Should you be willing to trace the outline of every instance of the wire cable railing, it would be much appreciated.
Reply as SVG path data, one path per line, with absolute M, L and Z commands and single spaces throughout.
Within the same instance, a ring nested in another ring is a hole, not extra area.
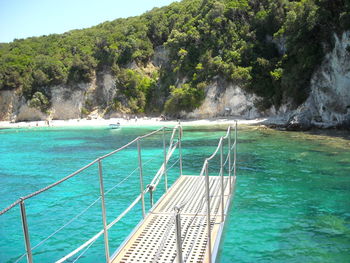
M 229 202 L 227 202 L 225 207 L 224 196 L 226 187 L 229 183 L 229 193 L 231 196 L 233 183 L 236 179 L 236 166 L 237 144 L 237 122 L 235 122 L 234 131 L 235 135 L 233 143 L 231 145 L 231 126 L 229 126 L 225 135 L 220 138 L 216 148 L 212 154 L 207 158 L 204 161 L 200 174 L 197 179 L 196 188 L 192 193 L 195 193 L 201 188 L 203 188 L 203 184 L 200 183 L 204 175 L 204 179 L 205 192 L 197 205 L 195 214 L 186 228 L 183 239 L 185 239 L 189 228 L 191 227 L 195 219 L 203 208 L 205 201 L 207 205 L 206 209 L 207 245 L 208 257 L 209 263 L 212 263 L 212 247 L 211 240 L 212 222 L 215 222 L 218 215 L 220 214 L 222 224 L 225 220 L 226 215 L 225 212 L 228 207 Z M 210 193 L 212 189 L 213 185 L 210 185 L 209 174 L 209 164 L 219 152 L 220 156 L 220 170 L 218 176 L 220 176 L 220 184 L 217 184 L 214 192 L 220 192 L 221 187 L 220 200 L 220 205 L 216 207 L 216 210 L 214 216 L 211 215 L 211 198 Z M 176 232 L 177 252 L 177 257 L 178 263 L 183 263 L 187 261 L 195 243 L 194 240 L 188 252 L 187 250 L 184 259 L 183 257 L 181 231 L 181 224 L 180 220 L 181 209 L 194 198 L 194 194 L 192 194 L 173 209 L 176 211 L 174 212 Z M 224 143 L 227 139 L 227 155 L 224 161 Z M 224 178 L 225 168 L 228 162 L 227 172 L 228 171 L 226 182 Z M 233 164 L 232 161 L 232 151 L 233 153 Z M 221 206 L 221 212 L 219 210 Z
M 83 244 L 73 251 L 56 262 L 63 262 L 82 251 L 74 262 L 81 258 L 92 245 L 100 236 L 104 235 L 105 252 L 106 262 L 110 262 L 108 238 L 108 230 L 123 218 L 135 205 L 141 201 L 143 219 L 145 216 L 145 207 L 144 196 L 149 191 L 152 200 L 152 192 L 156 190 L 161 178 L 165 177 L 165 190 L 168 190 L 167 174 L 169 170 L 179 163 L 180 175 L 182 175 L 182 151 L 181 147 L 182 129 L 181 124 L 173 128 L 163 127 L 144 135 L 138 137 L 121 147 L 96 159 L 73 173 L 37 191 L 23 197 L 19 199 L 1 211 L 0 216 L 8 212 L 19 204 L 20 208 L 22 225 L 24 236 L 26 253 L 20 256 L 15 262 L 19 262 L 25 255 L 27 258 L 27 262 L 32 263 L 33 259 L 32 251 L 42 245 L 49 239 L 73 222 L 99 201 L 101 201 L 101 205 L 103 222 L 103 229 Z M 100 196 L 83 210 L 33 247 L 31 247 L 30 238 L 28 228 L 26 208 L 24 201 L 40 194 L 64 182 L 86 170 L 94 164 L 98 164 L 98 169 L 100 188 Z M 118 183 L 106 191 L 104 189 L 102 164 L 103 160 L 129 147 L 136 143 L 137 147 L 138 157 L 138 167 L 134 169 L 131 173 Z M 108 224 L 106 216 L 105 200 L 105 196 L 123 183 L 133 175 L 137 170 L 139 171 L 140 189 L 140 193 L 126 209 L 116 218 Z M 143 186 L 143 168 L 150 162 L 160 156 L 155 156 L 146 162 L 142 162 L 142 149 L 141 144 L 142 140 L 162 132 L 163 141 L 163 163 L 153 178 L 152 182 L 146 187 Z M 168 163 L 176 148 L 179 152 L 179 158 L 168 168 Z M 172 130 L 168 149 L 166 149 L 166 143 L 165 136 L 168 130 Z M 176 139 L 176 134 L 178 135 Z
M 19 204 L 21 213 L 22 224 L 25 242 L 26 253 L 20 256 L 15 262 L 19 262 L 23 257 L 27 256 L 27 262 L 33 262 L 33 258 L 32 251 L 39 247 L 52 237 L 88 211 L 92 206 L 101 201 L 101 207 L 103 223 L 103 229 L 97 233 L 84 243 L 57 261 L 59 263 L 67 261 L 74 262 L 78 261 L 89 249 L 96 241 L 99 237 L 104 236 L 104 241 L 106 262 L 110 263 L 108 231 L 131 211 L 141 201 L 142 215 L 144 219 L 146 214 L 145 207 L 145 195 L 149 192 L 151 203 L 151 211 L 153 207 L 153 193 L 157 188 L 162 178 L 164 178 L 166 192 L 168 188 L 167 174 L 175 165 L 179 164 L 180 176 L 182 175 L 182 150 L 181 146 L 182 134 L 182 127 L 179 125 L 171 130 L 170 141 L 168 148 L 166 145 L 165 136 L 171 128 L 163 127 L 144 135 L 138 137 L 121 147 L 96 159 L 80 169 L 56 182 L 33 193 L 25 196 L 21 198 L 0 212 L 0 216 L 4 214 Z M 226 216 L 225 212 L 230 202 L 224 203 L 224 193 L 228 186 L 230 196 L 232 193 L 232 187 L 236 177 L 237 128 L 237 121 L 234 128 L 235 134 L 234 143 L 231 143 L 231 126 L 229 126 L 225 135 L 221 137 L 212 155 L 205 159 L 199 175 L 197 178 L 196 189 L 184 200 L 174 208 L 175 212 L 167 224 L 166 230 L 154 257 L 153 262 L 157 261 L 169 236 L 169 233 L 173 228 L 175 233 L 177 246 L 176 254 L 174 260 L 177 258 L 179 263 L 187 262 L 195 245 L 196 240 L 192 241 L 191 246 L 182 255 L 182 243 L 185 239 L 190 228 L 195 227 L 204 222 L 206 217 L 207 248 L 209 261 L 210 263 L 212 259 L 211 231 L 220 214 L 221 223 L 224 222 Z M 79 174 L 95 164 L 98 164 L 98 170 L 100 189 L 100 196 L 80 212 L 53 232 L 31 248 L 28 229 L 27 216 L 24 201 L 40 194 L 54 187 Z M 116 184 L 106 191 L 104 190 L 103 173 L 102 164 L 103 160 L 129 147 L 134 144 L 136 144 L 138 156 L 138 166 L 129 174 Z M 122 184 L 138 171 L 139 172 L 140 192 L 127 208 L 118 215 L 115 219 L 108 223 L 106 217 L 105 196 Z M 163 134 L 163 161 L 160 167 L 148 185 L 144 188 L 143 181 L 144 179 L 143 170 L 152 160 L 159 159 L 160 154 L 144 162 L 142 160 L 142 148 L 141 144 L 142 140 L 162 132 Z M 181 223 L 180 218 L 181 210 L 195 198 L 196 194 L 200 188 L 205 189 L 197 205 L 194 209 L 194 215 L 186 225 L 181 238 Z M 220 156 L 218 177 L 220 177 L 220 182 L 216 183 L 214 188 L 214 182 L 209 180 L 209 164 L 214 161 L 214 157 Z M 169 165 L 170 159 L 177 148 L 179 157 Z M 214 214 L 211 214 L 211 199 L 219 196 L 219 199 L 214 200 Z M 224 158 L 224 145 L 227 140 L 227 154 Z M 206 203 L 205 216 L 201 212 Z M 210 192 L 221 193 L 211 197 Z M 194 223 L 197 217 L 200 216 L 199 222 Z M 229 175 L 224 178 L 225 171 Z

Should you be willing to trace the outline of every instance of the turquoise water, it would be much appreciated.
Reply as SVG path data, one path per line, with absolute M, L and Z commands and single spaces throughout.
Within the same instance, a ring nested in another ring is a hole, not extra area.
M 268 130 L 240 129 L 239 135 L 237 187 L 234 201 L 220 251 L 220 262 L 350 262 L 350 141 L 348 134 L 334 134 L 330 136 L 319 134 L 291 133 Z M 113 130 L 101 128 L 48 128 L 0 130 L 0 210 L 20 197 L 35 191 L 73 172 L 98 157 L 123 145 L 137 136 L 152 131 L 154 127 Z M 93 165 L 81 174 L 42 194 L 26 201 L 29 229 L 33 247 L 86 208 L 99 197 L 98 167 Z M 123 182 L 106 195 L 107 216 L 110 223 L 139 194 L 138 171 L 134 172 L 125 182 L 121 181 L 137 167 L 136 150 L 134 146 L 119 154 L 114 155 L 103 162 L 103 169 L 106 191 L 113 188 L 118 183 Z M 59 259 L 79 246 L 102 229 L 100 201 L 97 201 L 89 210 L 45 242 L 33 250 L 35 262 L 51 262 Z M 198 174 L 204 158 L 213 150 L 217 143 L 215 137 L 223 135 L 223 129 L 210 127 L 198 128 L 185 128 L 183 145 L 184 174 Z M 24 252 L 19 208 L 15 207 L 0 218 L 0 262 L 15 262 Z M 158 135 L 142 142 L 145 180 L 146 186 L 162 161 L 161 139 Z M 109 231 L 111 254 L 141 219 L 141 209 L 138 205 L 129 215 Z M 101 236 L 77 262 L 104 262 L 103 238 Z M 169 173 L 169 181 L 173 183 L 178 173 L 178 163 Z M 156 193 L 156 199 L 164 192 L 163 181 Z M 173 163 L 179 158 L 176 154 L 169 163 Z M 145 200 L 149 209 L 149 199 Z M 24 257 L 19 262 L 26 262 Z

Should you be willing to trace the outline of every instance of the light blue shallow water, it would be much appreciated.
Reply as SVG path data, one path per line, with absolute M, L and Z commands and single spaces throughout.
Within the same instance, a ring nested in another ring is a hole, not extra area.
M 239 135 L 237 187 L 234 201 L 220 251 L 220 262 L 350 262 L 350 144 L 349 135 L 339 134 L 347 138 L 299 133 L 291 133 L 267 130 L 241 129 Z M 138 136 L 155 128 L 123 128 L 119 130 L 101 128 L 46 128 L 11 130 L 0 130 L 0 210 L 20 197 L 35 191 L 69 174 L 98 157 L 123 145 Z M 98 167 L 94 165 L 81 174 L 42 194 L 26 201 L 32 247 L 81 212 L 99 197 Z M 49 262 L 57 260 L 76 248 L 102 229 L 100 203 L 98 202 L 85 213 L 51 238 L 33 250 L 35 262 Z M 198 174 L 204 158 L 213 150 L 217 143 L 215 137 L 223 135 L 223 129 L 210 127 L 184 129 L 184 174 Z M 19 209 L 16 207 L 0 217 L 0 262 L 14 262 L 24 251 Z M 103 168 L 106 190 L 110 189 L 121 181 L 138 166 L 135 146 L 104 161 Z M 137 170 L 131 177 L 106 195 L 107 216 L 110 223 L 139 193 L 138 174 Z M 146 186 L 162 161 L 161 139 L 156 136 L 142 142 Z M 139 205 L 124 219 L 109 231 L 110 246 L 112 253 L 141 219 L 141 209 Z M 99 238 L 77 262 L 104 262 L 103 238 Z M 170 173 L 170 182 L 174 181 L 178 172 L 177 168 Z M 158 199 L 163 190 L 162 186 L 156 194 Z M 177 160 L 175 155 L 171 162 Z M 24 257 L 20 262 L 26 262 Z

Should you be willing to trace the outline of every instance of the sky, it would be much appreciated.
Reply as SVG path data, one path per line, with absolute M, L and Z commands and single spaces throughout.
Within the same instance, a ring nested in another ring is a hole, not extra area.
M 179 0 L 83 0 L 0 0 L 0 43 L 5 42 L 10 42 L 15 39 L 59 33 L 63 33 L 75 29 L 80 29 L 90 27 L 106 21 L 111 21 L 116 19 L 139 15 L 156 7 L 162 7 Z

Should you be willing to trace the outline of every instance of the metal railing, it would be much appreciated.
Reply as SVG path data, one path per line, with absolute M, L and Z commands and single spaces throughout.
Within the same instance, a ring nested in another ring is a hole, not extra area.
M 212 263 L 212 245 L 211 234 L 212 230 L 210 201 L 211 203 L 209 176 L 209 164 L 219 152 L 220 154 L 220 172 L 219 170 L 221 194 L 220 194 L 221 212 L 220 210 L 221 218 L 221 223 L 225 222 L 226 213 L 229 203 L 228 201 L 225 207 L 224 200 L 224 193 L 226 187 L 224 183 L 224 168 L 228 161 L 228 180 L 230 197 L 232 196 L 233 188 L 236 177 L 236 168 L 237 146 L 237 120 L 234 126 L 234 143 L 231 143 L 231 126 L 229 126 L 225 135 L 225 136 L 220 137 L 217 147 L 211 156 L 205 159 L 200 174 L 197 179 L 198 179 L 197 188 L 201 187 L 200 181 L 203 176 L 205 176 L 205 194 L 204 198 L 206 202 L 207 210 L 206 216 L 207 222 L 207 247 L 209 263 Z M 177 255 L 177 259 L 178 263 L 182 263 L 187 261 L 183 257 L 181 233 L 181 209 L 190 201 L 192 197 L 189 198 L 174 208 L 175 213 L 174 214 Z M 227 157 L 224 163 L 224 143 L 227 139 Z M 197 207 L 197 211 L 192 221 L 193 222 L 199 211 L 202 207 L 203 203 L 200 202 Z M 232 162 L 232 150 L 233 152 L 233 165 Z M 186 227 L 189 228 L 192 223 L 191 223 Z M 197 189 L 192 192 L 197 192 Z
M 33 193 L 20 198 L 12 204 L 1 211 L 0 212 L 0 216 L 4 214 L 19 204 L 20 207 L 21 217 L 26 252 L 27 262 L 32 263 L 33 259 L 29 230 L 27 219 L 27 214 L 25 205 L 25 201 L 46 191 L 54 187 L 79 174 L 94 164 L 98 164 L 98 169 L 100 192 L 100 196 L 93 204 L 100 200 L 101 200 L 101 205 L 103 229 L 87 241 L 85 243 L 56 262 L 63 262 L 70 258 L 85 248 L 88 249 L 103 233 L 104 237 L 105 252 L 106 262 L 110 263 L 111 260 L 109 252 L 109 247 L 108 230 L 119 221 L 137 204 L 141 201 L 142 207 L 142 216 L 145 217 L 146 213 L 144 196 L 148 191 L 150 194 L 151 203 L 153 204 L 153 193 L 156 189 L 163 175 L 164 176 L 165 186 L 165 190 L 168 191 L 168 186 L 167 171 L 173 167 L 167 168 L 167 165 L 174 151 L 178 148 L 179 152 L 179 160 L 180 177 L 182 174 L 182 151 L 181 147 L 182 131 L 181 125 L 178 125 L 173 128 L 163 127 L 142 136 L 138 137 L 121 147 L 109 153 L 98 158 L 87 165 L 79 169 L 73 173 L 54 183 Z M 104 159 L 121 151 L 134 144 L 135 142 L 137 144 L 139 177 L 140 185 L 140 193 L 128 207 L 116 218 L 112 222 L 108 224 L 106 216 L 105 197 L 106 192 L 104 188 L 103 173 L 102 167 Z M 141 144 L 142 140 L 155 134 L 162 133 L 163 139 L 163 163 L 150 184 L 145 189 L 143 179 L 142 147 Z M 166 130 L 172 130 L 168 151 L 166 148 Z M 40 244 L 45 241 L 68 224 L 65 225 L 48 237 L 39 243 Z M 176 134 L 178 135 L 176 139 Z M 177 163 L 176 161 L 173 165 Z M 92 206 L 91 204 L 88 208 Z M 34 248 L 38 246 L 37 244 Z M 18 260 L 22 258 L 21 256 Z

